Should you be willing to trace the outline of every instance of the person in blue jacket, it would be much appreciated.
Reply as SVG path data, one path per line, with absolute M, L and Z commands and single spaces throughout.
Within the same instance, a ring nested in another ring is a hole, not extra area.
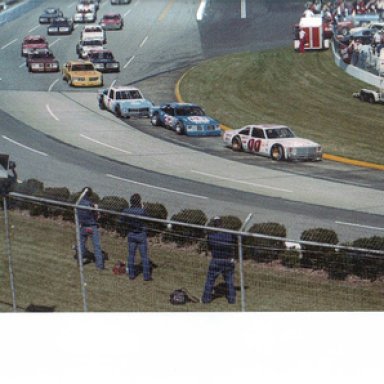
M 229 304 L 234 304 L 236 300 L 236 293 L 233 280 L 234 270 L 235 269 L 234 262 L 235 239 L 233 234 L 216 231 L 218 232 L 208 233 L 208 247 L 211 252 L 212 257 L 209 266 L 204 291 L 202 298 L 202 303 L 208 303 L 212 301 L 212 293 L 216 279 L 221 273 L 227 286 L 227 299 Z M 222 219 L 217 216 L 213 220 L 213 227 L 222 227 Z
M 134 217 L 121 216 L 120 220 L 120 224 L 126 229 L 128 241 L 128 252 L 127 263 L 128 269 L 127 271 L 129 279 L 133 280 L 136 276 L 135 265 L 135 258 L 136 250 L 139 250 L 143 267 L 143 277 L 145 281 L 152 281 L 150 263 L 148 253 L 147 230 L 144 221 Z M 130 201 L 130 207 L 123 210 L 122 212 L 126 214 L 138 216 L 147 216 L 145 209 L 143 207 L 140 195 L 136 193 L 131 196 Z
M 78 208 L 78 217 L 80 228 L 80 245 L 83 259 L 86 253 L 86 241 L 91 236 L 94 252 L 96 268 L 100 270 L 105 269 L 104 264 L 104 258 L 103 256 L 100 242 L 99 227 L 97 220 L 98 216 L 96 211 Z M 82 191 L 86 190 L 87 191 L 82 199 L 80 200 L 79 205 L 86 207 L 94 208 L 95 206 L 90 199 L 93 192 L 91 188 L 87 187 Z

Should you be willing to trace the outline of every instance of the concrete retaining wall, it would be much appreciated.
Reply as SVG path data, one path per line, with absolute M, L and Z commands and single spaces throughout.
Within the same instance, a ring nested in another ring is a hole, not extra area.
M 21 16 L 30 10 L 40 5 L 44 0 L 9 0 L 7 1 L 0 1 L 0 7 L 3 2 L 3 6 L 6 2 L 7 6 L 6 9 L 0 12 L 0 25 L 4 24 Z

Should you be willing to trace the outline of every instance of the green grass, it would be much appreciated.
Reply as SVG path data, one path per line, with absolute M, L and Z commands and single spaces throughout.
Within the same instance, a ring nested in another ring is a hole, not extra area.
M 240 311 L 240 291 L 238 291 L 238 302 L 233 307 L 227 304 L 225 297 L 219 297 L 208 305 L 190 303 L 183 306 L 172 306 L 169 302 L 169 295 L 174 289 L 185 287 L 194 295 L 201 296 L 205 280 L 209 259 L 205 254 L 199 254 L 194 247 L 186 249 L 163 243 L 153 238 L 150 243 L 150 257 L 157 266 L 153 272 L 154 282 L 143 282 L 141 274 L 135 281 L 130 281 L 124 276 L 114 276 L 111 270 L 116 260 L 125 260 L 126 250 L 126 240 L 114 234 L 102 231 L 102 246 L 109 254 L 110 259 L 107 263 L 108 270 L 99 273 L 92 264 L 85 265 L 85 277 L 87 284 L 89 310 L 95 312 L 105 311 L 110 312 L 229 311 Z M 58 312 L 75 312 L 83 310 L 79 270 L 73 256 L 71 247 L 75 240 L 74 224 L 58 220 L 32 218 L 25 214 L 14 212 L 10 214 L 12 227 L 11 236 L 17 304 L 20 312 L 31 304 L 52 307 Z M 277 262 L 270 264 L 260 264 L 247 260 L 244 267 L 247 311 L 381 311 L 384 307 L 384 301 L 382 281 L 372 282 L 350 279 L 345 282 L 329 281 L 324 273 L 298 269 L 294 270 L 285 268 Z M 4 251 L 0 253 L 0 312 L 12 311 L 12 299 L 10 290 L 7 257 Z M 236 265 L 235 285 L 239 287 L 239 271 Z M 4 249 L 4 234 L 2 230 L 0 246 Z M 215 284 L 223 284 L 221 277 Z
M 384 164 L 382 153 L 384 146 L 384 134 L 383 105 L 363 103 L 351 96 L 362 87 L 370 87 L 345 73 L 335 65 L 331 51 L 310 52 L 300 55 L 290 47 L 278 50 L 230 55 L 206 61 L 191 69 L 182 80 L 180 87 L 181 95 L 185 101 L 198 103 L 204 106 L 206 112 L 216 117 L 223 124 L 233 128 L 239 128 L 245 124 L 260 123 L 279 123 L 291 126 L 297 134 L 321 143 L 326 153 L 348 157 L 354 159 Z

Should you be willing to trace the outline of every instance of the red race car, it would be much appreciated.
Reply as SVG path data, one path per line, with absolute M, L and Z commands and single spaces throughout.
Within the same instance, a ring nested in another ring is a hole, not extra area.
M 29 35 L 25 37 L 24 37 L 21 48 L 21 55 L 25 57 L 26 56 L 31 52 L 36 49 L 42 49 L 47 48 L 48 50 L 48 43 L 45 37 L 38 35 Z
M 124 25 L 124 21 L 120 13 L 110 13 L 103 15 L 103 16 L 100 22 L 100 24 L 104 30 L 120 30 L 122 29 Z

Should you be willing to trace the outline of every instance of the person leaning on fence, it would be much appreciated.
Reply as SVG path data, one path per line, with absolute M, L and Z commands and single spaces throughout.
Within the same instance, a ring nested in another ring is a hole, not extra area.
M 232 234 L 218 231 L 208 234 L 208 248 L 211 252 L 212 257 L 209 266 L 204 291 L 202 298 L 202 303 L 208 303 L 212 301 L 212 293 L 216 279 L 221 273 L 227 286 L 227 299 L 229 304 L 234 304 L 236 300 L 236 292 L 234 286 L 233 277 L 235 268 L 234 263 L 235 239 Z M 220 217 L 216 216 L 213 221 L 214 227 L 222 227 L 222 220 Z
M 100 241 L 99 228 L 97 221 L 98 216 L 96 211 L 83 209 L 79 208 L 78 211 L 78 216 L 80 228 L 80 241 L 81 253 L 83 258 L 86 253 L 86 242 L 89 237 L 91 237 L 92 241 L 95 259 L 96 268 L 100 270 L 105 269 L 104 264 L 104 258 L 102 252 Z M 96 206 L 91 202 L 90 198 L 92 194 L 92 188 L 85 188 L 86 192 L 83 198 L 80 200 L 79 205 L 84 207 L 95 208 Z
M 148 251 L 147 230 L 144 222 L 140 219 L 126 216 L 121 216 L 120 223 L 126 229 L 128 241 L 127 271 L 129 279 L 133 280 L 136 276 L 135 265 L 135 258 L 136 250 L 139 249 L 140 254 L 143 267 L 143 277 L 145 281 L 152 281 L 150 263 L 148 256 Z M 146 212 L 142 205 L 141 196 L 138 194 L 133 194 L 130 199 L 130 207 L 123 210 L 124 214 L 139 216 L 147 216 Z

